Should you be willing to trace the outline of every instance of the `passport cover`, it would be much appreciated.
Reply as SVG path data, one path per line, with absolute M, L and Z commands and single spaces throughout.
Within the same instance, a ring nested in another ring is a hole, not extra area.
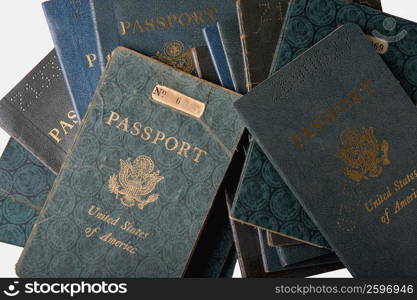
M 95 24 L 99 55 L 99 59 L 103 69 L 112 50 L 118 46 L 123 46 L 159 60 L 189 73 L 195 73 L 190 50 L 191 48 L 206 45 L 201 31 L 204 27 L 215 26 L 217 21 L 236 17 L 235 0 L 208 0 L 204 1 L 194 0 L 171 1 L 167 0 L 144 1 L 126 0 L 90 0 Z
M 55 177 L 46 167 L 11 137 L 0 159 L 0 242 L 2 242 L 23 247 L 42 206 L 45 200 Z
M 305 244 L 300 245 L 288 246 L 283 246 L 275 247 L 282 266 L 287 266 L 296 264 L 327 255 L 334 253 L 329 250 L 312 246 Z
M 200 47 L 195 47 L 191 49 L 193 61 L 198 77 L 204 79 L 213 83 L 219 84 L 219 80 L 217 75 L 207 46 L 198 46 Z
M 79 127 L 78 122 L 59 64 L 55 51 L 53 50 L 20 82 L 0 101 L 0 126 L 41 161 L 54 173 L 58 173 L 61 167 L 63 161 Z
M 72 101 L 75 110 L 79 119 L 81 120 L 87 108 L 99 80 L 101 72 L 97 56 L 97 44 L 95 38 L 94 26 L 90 7 L 89 0 L 49 0 L 42 4 L 55 47 L 56 52 L 59 59 Z
M 267 231 L 267 242 L 270 247 L 279 246 L 289 246 L 298 245 L 302 243 L 296 240 L 287 238 L 279 234 L 276 234 L 270 231 Z
M 217 25 L 223 47 L 233 83 L 234 90 L 244 95 L 247 92 L 245 75 L 244 70 L 242 48 L 240 39 L 240 35 L 238 22 L 237 18 L 223 21 L 217 23 Z
M 337 257 L 333 254 L 323 256 L 301 262 L 290 266 L 286 266 L 282 264 L 279 255 L 276 248 L 268 246 L 267 242 L 267 238 L 266 231 L 257 228 L 258 233 L 258 237 L 260 245 L 262 256 L 263 264 L 265 272 L 269 273 L 286 272 L 293 272 L 299 269 L 315 267 L 318 267 L 322 265 L 337 264 L 340 262 Z
M 302 209 L 298 209 L 299 205 L 290 191 L 286 188 L 287 193 L 282 194 L 283 199 L 279 200 L 270 200 L 270 194 L 266 193 L 263 195 L 267 198 L 258 202 L 268 203 L 272 201 L 281 205 L 280 211 L 278 219 L 274 216 L 273 207 L 265 207 L 263 219 L 255 222 L 249 221 L 254 224 L 275 231 L 281 231 L 282 234 L 287 235 L 288 233 L 295 238 L 317 246 L 325 247 L 329 247 L 328 244 L 314 225 Z M 286 36 L 309 34 L 308 31 L 304 31 L 302 26 L 299 28 L 288 26 L 292 18 L 297 19 L 301 8 L 306 8 L 308 3 L 308 15 L 311 16 L 317 14 L 316 20 L 325 19 L 322 14 L 327 11 L 331 11 L 332 3 L 334 2 L 335 7 L 346 6 L 345 10 L 342 10 L 336 21 L 347 20 L 346 22 L 350 22 L 350 20 L 359 20 L 365 13 L 358 13 L 358 9 L 368 11 L 370 18 L 381 13 L 363 6 L 345 1 L 331 0 L 322 2 L 314 1 L 309 2 L 304 0 L 291 2 L 288 11 L 290 12 L 287 16 L 275 57 L 279 61 L 287 62 L 295 58 L 295 56 L 288 57 L 285 44 Z M 236 213 L 236 217 L 241 218 L 244 222 L 248 220 L 248 215 L 252 216 L 254 211 L 241 206 L 240 211 Z M 275 223 L 283 218 L 295 221 L 290 228 L 290 233 L 286 228 L 282 229 Z M 273 170 L 274 169 L 260 149 L 258 148 L 253 155 L 261 156 L 265 168 Z M 329 27 L 323 25 L 321 30 L 317 30 L 315 37 L 324 37 L 323 32 L 329 33 L 338 26 Z M 270 181 L 283 182 L 280 177 L 274 170 L 270 180 L 265 180 L 263 186 L 270 185 Z M 381 8 L 381 1 L 355 1 L 376 8 Z M 253 168 L 256 168 L 257 158 L 249 156 L 248 160 L 252 160 Z M 246 196 L 244 190 L 242 193 L 242 201 L 250 201 L 250 197 Z M 244 180 L 250 182 L 251 174 L 244 174 Z M 308 49 L 303 48 L 300 53 Z M 262 181 L 261 177 L 255 180 Z M 323 10 L 320 8 L 323 3 Z M 237 206 L 241 201 L 237 201 Z M 276 194 L 275 197 L 281 197 Z
M 221 85 L 226 88 L 233 90 L 235 89 L 227 62 L 225 54 L 218 29 L 216 26 L 211 26 L 203 29 L 203 34 L 208 48 L 210 53 L 211 58 Z
M 231 214 L 231 218 L 239 222 L 249 225 L 272 231 L 288 239 L 294 239 L 297 243 L 304 242 L 320 247 L 330 247 L 320 232 L 305 212 L 291 191 L 279 175 L 255 141 L 251 141 L 249 148 L 245 166 Z M 258 100 L 253 97 L 254 101 Z
M 249 90 L 267 78 L 269 72 L 281 29 L 286 13 L 289 0 L 237 0 L 236 4 L 239 24 L 241 41 L 243 53 L 245 75 L 246 77 L 247 89 Z
M 233 108 L 233 102 L 239 95 L 125 48 L 118 48 L 102 77 L 79 133 L 49 195 L 18 263 L 16 270 L 20 277 L 158 277 L 182 277 L 220 185 L 243 131 L 241 123 Z M 196 111 L 182 109 L 187 103 L 194 107 L 204 108 L 199 115 Z M 175 110 L 167 107 L 173 98 Z
M 246 121 L 248 128 L 298 199 L 337 255 L 354 277 L 416 277 L 417 260 L 413 254 L 417 246 L 416 240 L 417 228 L 408 225 L 415 220 L 417 177 L 416 165 L 417 161 L 416 145 L 417 127 L 416 109 L 405 91 L 357 25 L 349 24 L 340 28 L 275 74 L 260 87 L 238 101 L 235 106 Z

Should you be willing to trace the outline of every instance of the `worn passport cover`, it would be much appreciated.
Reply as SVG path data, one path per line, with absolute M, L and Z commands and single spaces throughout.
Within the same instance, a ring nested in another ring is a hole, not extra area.
M 301 245 L 287 246 L 282 246 L 274 247 L 276 250 L 282 266 L 288 266 L 300 263 L 327 255 L 333 254 L 333 252 L 329 250 L 322 248 L 312 246 L 305 244 L 299 244 Z
M 94 17 L 99 53 L 99 58 L 103 69 L 107 61 L 108 56 L 115 47 L 120 46 L 126 47 L 159 60 L 189 73 L 195 73 L 190 50 L 191 48 L 206 45 L 201 31 L 206 26 L 215 26 L 216 22 L 236 16 L 235 0 L 208 0 L 204 1 L 194 0 L 173 1 L 169 0 L 142 1 L 128 0 L 90 0 Z
M 213 83 L 219 84 L 219 79 L 217 75 L 207 46 L 198 46 L 200 47 L 195 47 L 191 49 L 193 61 L 198 77 L 204 79 Z
M 113 54 L 113 58 L 100 82 L 77 138 L 51 191 L 22 254 L 16 269 L 20 277 L 118 277 L 182 277 L 220 185 L 243 131 L 241 123 L 232 106 L 239 95 L 125 48 L 118 48 Z
M 234 88 L 238 93 L 244 94 L 247 92 L 245 74 L 244 69 L 242 47 L 240 39 L 240 34 L 238 21 L 237 17 L 232 19 L 219 22 L 217 24 L 218 29 L 228 65 L 233 83 Z
M 211 58 L 221 85 L 226 88 L 233 90 L 235 90 L 230 71 L 227 62 L 225 53 L 217 26 L 210 26 L 203 29 L 203 34 L 208 48 L 210 53 Z
M 77 119 L 54 49 L 19 83 L 0 101 L 0 125 L 6 132 L 20 143 L 49 168 L 53 173 L 58 173 L 62 163 L 79 127 Z
M 285 50 L 285 37 L 290 40 L 292 35 L 297 39 L 303 35 L 309 35 L 308 31 L 303 30 L 302 26 L 298 28 L 290 26 L 292 19 L 299 19 L 300 7 L 309 11 L 305 13 L 311 18 L 317 13 L 316 19 L 320 20 L 327 11 L 334 11 L 331 9 L 333 1 L 335 9 L 343 5 L 347 7 L 342 9 L 334 22 L 343 20 L 359 22 L 365 14 L 360 12 L 364 9 L 368 13 L 370 17 L 381 13 L 347 1 L 335 1 L 331 0 L 322 2 L 314 1 L 299 1 L 291 2 L 289 6 L 289 13 L 282 30 L 281 41 L 277 49 L 275 57 L 280 61 L 288 62 L 297 56 L 293 55 L 288 56 L 288 51 Z M 278 221 L 284 218 L 290 219 L 297 222 L 292 225 L 293 229 L 291 235 L 300 240 L 323 247 L 328 247 L 328 244 L 319 232 L 317 235 L 309 235 L 307 228 L 311 228 L 315 233 L 317 230 L 311 221 L 303 211 L 298 209 L 294 212 L 293 208 L 299 206 L 291 192 L 289 197 L 287 194 L 282 194 L 283 200 L 276 199 L 280 196 L 275 196 L 274 202 L 284 206 L 280 210 L 280 214 Z M 270 216 L 273 211 L 273 207 L 266 207 L 269 217 L 264 214 L 264 218 L 252 223 L 256 225 L 270 229 L 274 231 L 281 231 L 278 225 L 275 225 L 276 217 Z M 322 25 L 320 30 L 314 34 L 315 38 L 323 37 L 336 28 L 336 26 L 330 27 Z M 254 151 L 254 155 L 263 157 L 264 168 L 274 169 L 271 164 L 262 153 L 261 149 L 257 149 L 260 151 Z M 370 6 L 374 8 L 381 8 L 381 1 L 356 1 Z M 245 208 L 236 216 L 246 222 L 247 220 L 242 211 L 247 215 L 252 215 L 254 212 Z M 274 171 L 269 181 L 265 180 L 264 185 L 270 185 L 270 181 L 282 182 L 278 174 Z M 256 157 L 248 156 L 254 169 L 258 163 Z M 245 195 L 245 189 L 241 193 L 241 198 L 247 201 L 250 199 Z M 264 193 L 266 199 L 262 200 L 266 202 L 272 201 L 269 194 Z M 250 180 L 251 174 L 244 174 L 244 180 Z M 301 48 L 296 53 L 301 53 L 308 48 Z M 375 43 L 374 46 L 383 45 Z M 261 181 L 262 177 L 255 180 Z M 285 229 L 284 236 L 288 233 Z M 322 36 L 323 31 L 327 33 Z M 401 65 L 403 63 L 397 62 Z
M 274 165 L 341 260 L 355 277 L 416 277 L 417 258 L 413 255 L 417 246 L 417 228 L 409 225 L 416 219 L 417 157 L 417 125 L 416 109 L 403 88 L 357 25 L 351 24 L 342 27 L 275 74 L 260 87 L 238 101 L 236 106 L 251 132 Z
M 18 246 L 24 246 L 25 242 L 31 231 L 33 225 L 44 202 L 55 177 L 48 169 L 29 152 L 11 137 L 0 159 L 0 242 L 3 242 Z
M 236 4 L 239 24 L 242 47 L 247 87 L 248 91 L 267 78 L 270 70 L 272 61 L 281 29 L 286 13 L 289 0 L 237 0 Z
M 72 101 L 75 110 L 79 119 L 82 119 L 97 85 L 101 72 L 97 56 L 97 44 L 95 38 L 94 26 L 90 7 L 89 0 L 49 0 L 42 4 L 55 47 L 56 52 L 59 59 Z

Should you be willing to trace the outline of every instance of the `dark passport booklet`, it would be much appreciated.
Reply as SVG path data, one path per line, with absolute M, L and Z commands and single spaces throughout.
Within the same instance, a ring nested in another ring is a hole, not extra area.
M 298 245 L 290 246 L 285 246 L 273 247 L 276 249 L 281 265 L 286 266 L 297 264 L 308 261 L 314 259 L 333 254 L 333 252 L 329 250 L 322 248 L 312 246 L 305 244 Z
M 250 131 L 340 259 L 355 277 L 412 277 L 417 275 L 417 260 L 415 256 L 417 227 L 408 225 L 413 223 L 416 217 L 417 159 L 417 120 L 416 109 L 403 88 L 357 25 L 349 24 L 340 28 L 275 74 L 262 85 L 236 102 L 236 108 L 245 120 Z
M 0 159 L 0 205 L 1 209 L 0 228 L 0 242 L 2 242 L 23 247 L 32 229 L 34 223 L 40 211 L 55 177 L 48 169 L 29 152 L 11 137 Z
M 201 31 L 205 26 L 216 26 L 216 22 L 231 18 L 236 17 L 235 0 L 185 0 L 179 1 L 163 0 L 147 1 L 125 0 L 90 0 L 95 23 L 99 56 L 103 69 L 112 50 L 118 46 L 126 47 L 159 60 L 189 73 L 196 73 L 192 61 L 190 49 L 194 47 L 206 45 Z
M 207 46 L 198 46 L 200 47 L 195 47 L 191 49 L 192 56 L 194 65 L 198 76 L 199 77 L 206 80 L 219 85 L 219 79 L 217 75 Z
M 41 161 L 54 173 L 58 173 L 69 148 L 78 130 L 78 122 L 55 51 L 53 50 L 19 83 L 0 101 L 0 125 L 6 132 L 20 143 L 36 157 Z
M 244 95 L 247 92 L 245 74 L 244 69 L 242 47 L 240 39 L 240 35 L 238 21 L 237 17 L 232 19 L 219 22 L 217 24 L 218 29 L 228 65 L 233 83 L 234 90 Z
M 298 245 L 302 243 L 296 240 L 287 238 L 279 234 L 269 231 L 267 231 L 267 241 L 268 245 L 272 247 L 275 246 L 279 247 L 280 246 L 289 246 Z
M 210 26 L 203 29 L 203 33 L 207 47 L 208 47 L 212 61 L 214 65 L 216 73 L 222 86 L 231 90 L 235 90 L 235 88 L 227 61 L 225 53 L 223 46 L 217 26 Z
M 281 29 L 286 13 L 289 0 L 238 0 L 236 2 L 241 39 L 243 54 L 247 88 L 249 90 L 267 78 L 270 68 Z
M 287 18 L 283 27 L 280 41 L 275 56 L 277 61 L 288 62 L 296 58 L 297 55 L 307 50 L 308 48 L 299 47 L 295 55 L 288 55 L 286 39 L 291 43 L 291 49 L 295 49 L 292 40 L 302 40 L 301 36 L 308 40 L 311 33 L 302 26 L 303 23 L 295 20 L 305 20 L 300 17 L 300 13 L 305 10 L 304 14 L 308 17 L 318 20 L 327 19 L 323 17 L 326 13 L 335 14 L 338 16 L 333 18 L 329 17 L 329 21 L 333 20 L 332 26 L 327 26 L 327 23 L 310 27 L 315 30 L 314 36 L 316 41 L 321 39 L 337 27 L 336 22 L 351 22 L 365 23 L 365 18 L 369 18 L 382 13 L 354 3 L 342 0 L 338 1 L 331 0 L 322 2 L 308 0 L 306 1 L 293 1 L 289 5 Z M 280 222 L 284 220 L 293 222 L 290 228 L 293 237 L 311 244 L 323 247 L 328 247 L 328 244 L 308 217 L 303 210 L 298 209 L 299 205 L 288 188 L 284 187 L 288 193 L 263 193 L 264 199 L 258 201 L 266 203 L 273 202 L 276 204 L 270 206 L 266 204 L 263 208 L 263 218 L 253 218 L 260 214 L 250 206 L 241 206 L 236 212 L 235 217 L 244 221 L 248 221 L 253 224 L 285 235 L 289 234 L 288 227 L 281 228 Z M 247 169 L 252 169 L 259 165 L 257 157 L 261 157 L 263 162 L 263 168 L 273 170 L 272 165 L 259 148 L 248 157 L 252 166 Z M 271 186 L 271 182 L 282 182 L 282 180 L 277 172 L 272 171 L 269 180 L 264 180 L 262 186 Z M 237 205 L 247 202 L 250 198 L 246 195 L 248 188 L 242 185 L 241 197 L 242 201 L 236 201 Z M 375 8 L 381 8 L 380 1 L 357 1 Z M 402 64 L 401 59 L 397 60 L 398 55 L 393 55 L 391 65 L 393 66 Z M 244 174 L 243 180 L 248 183 L 253 182 L 251 174 Z M 261 184 L 262 178 L 256 176 L 254 180 Z M 300 27 L 292 26 L 293 22 L 296 24 L 301 24 Z M 278 217 L 276 207 L 280 207 Z M 340 8 L 340 13 L 335 12 Z M 314 25 L 318 21 L 312 21 Z M 399 75 L 398 79 L 403 78 Z
M 25 277 L 181 277 L 185 271 L 226 171 L 243 132 L 243 127 L 233 107 L 233 103 L 240 95 L 170 67 L 160 62 L 124 48 L 118 48 L 114 52 L 100 83 L 75 141 L 56 180 L 17 265 L 17 275 Z
M 42 5 L 52 37 L 57 55 L 61 64 L 73 105 L 79 119 L 82 119 L 97 85 L 101 72 L 97 55 L 97 44 L 95 38 L 94 26 L 90 7 L 89 0 L 50 0 L 42 3 Z

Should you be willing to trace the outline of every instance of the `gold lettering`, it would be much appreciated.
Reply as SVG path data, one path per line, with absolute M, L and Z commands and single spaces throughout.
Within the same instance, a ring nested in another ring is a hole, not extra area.
M 167 16 L 167 27 L 172 27 L 173 25 L 177 20 L 177 19 L 176 15 L 171 15 Z
M 188 152 L 191 148 L 191 145 L 188 143 L 184 141 L 182 141 L 182 144 L 180 150 L 178 151 L 178 155 L 182 156 L 187 158 L 188 156 Z
M 48 134 L 51 137 L 58 143 L 62 142 L 61 141 L 61 138 L 59 138 L 59 133 L 60 133 L 58 129 L 57 128 L 53 128 L 55 129 L 50 130 Z
M 163 141 L 165 138 L 165 134 L 162 132 L 158 130 L 156 135 L 152 143 L 156 145 L 158 141 Z
M 131 23 L 128 21 L 120 21 L 119 24 L 120 22 L 121 30 L 121 35 L 125 35 L 127 34 L 127 30 L 131 27 Z
M 61 128 L 63 129 L 65 135 L 69 134 L 68 133 L 67 128 L 71 129 L 75 126 L 64 121 L 60 121 Z
M 145 31 L 142 26 L 139 20 L 136 20 L 134 24 L 133 33 L 137 32 L 138 29 L 141 32 L 145 32 Z
M 189 26 L 191 23 L 192 19 L 190 15 L 186 13 L 184 13 L 180 15 L 178 19 L 179 24 L 183 26 Z M 184 23 L 184 19 L 185 17 L 185 21 Z
M 152 129 L 151 127 L 146 127 L 145 126 L 144 131 L 141 136 L 141 138 L 145 141 L 149 141 L 151 139 Z
M 130 132 L 132 136 L 138 136 L 140 133 L 141 123 L 137 122 L 135 122 L 132 127 L 131 131 Z
M 213 22 L 217 21 L 216 20 L 216 16 L 215 15 L 217 11 L 217 9 L 215 8 L 208 8 L 207 11 L 208 16 L 210 21 Z
M 173 150 L 177 149 L 179 143 L 178 140 L 174 137 L 170 137 L 165 140 L 165 148 L 169 151 L 175 151 Z M 174 141 L 174 145 L 173 147 L 169 147 L 169 145 L 170 141 Z
M 125 132 L 128 132 L 128 126 L 129 126 L 128 122 L 128 118 L 125 118 L 122 122 L 118 123 L 120 124 L 115 127 L 122 130 Z
M 200 148 L 196 147 L 195 146 L 194 150 L 196 154 L 195 159 L 194 157 L 193 161 L 198 162 L 200 161 L 200 158 L 202 154 L 203 154 L 207 155 L 208 153 L 204 150 Z
M 93 68 L 94 67 L 94 63 L 97 59 L 97 58 L 96 54 L 90 53 L 85 55 L 88 62 L 88 66 L 89 68 Z
M 106 124 L 111 126 L 112 124 L 112 122 L 119 120 L 120 116 L 118 113 L 112 111 L 110 115 L 108 120 L 105 122 Z

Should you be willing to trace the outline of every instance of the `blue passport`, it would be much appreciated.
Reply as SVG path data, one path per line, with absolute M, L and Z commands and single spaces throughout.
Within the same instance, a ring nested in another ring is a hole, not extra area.
M 127 0 L 90 0 L 95 23 L 99 57 L 103 69 L 113 49 L 119 46 L 123 46 L 159 60 L 189 73 L 195 73 L 190 48 L 206 45 L 200 30 L 208 26 L 215 26 L 216 22 L 230 18 L 236 17 L 235 1 L 209 0 L 204 1 L 194 0 L 173 1 L 169 0 L 143 1 Z
M 340 28 L 282 69 L 255 90 L 239 100 L 235 106 L 245 120 L 249 130 L 342 262 L 355 277 L 415 277 L 417 273 L 417 260 L 415 256 L 417 228 L 411 225 L 416 220 L 417 158 L 417 120 L 416 107 L 365 35 L 357 25 L 349 24 Z
M 95 38 L 94 24 L 90 7 L 89 0 L 50 0 L 42 4 L 55 47 L 56 52 L 60 62 L 71 97 L 73 105 L 79 119 L 82 119 L 97 85 L 101 72 L 97 55 L 97 44 Z
M 222 21 L 217 23 L 217 25 L 223 47 L 233 83 L 234 90 L 244 95 L 247 91 L 243 57 L 238 20 L 235 17 L 234 19 Z
M 22 277 L 179 277 L 183 276 L 229 165 L 243 133 L 244 129 L 232 105 L 240 95 L 168 66 L 160 62 L 125 48 L 118 48 L 114 52 L 87 112 L 78 135 L 50 192 L 16 268 L 17 274 Z
M 221 85 L 226 88 L 234 90 L 235 88 L 227 62 L 225 53 L 217 26 L 211 26 L 203 29 L 203 34 L 208 48 L 215 68 L 217 74 Z
M 12 138 L 11 138 L 4 151 L 0 159 L 0 242 L 3 242 L 23 247 L 32 229 L 34 223 L 46 199 L 51 186 L 55 177 L 41 162 Z

